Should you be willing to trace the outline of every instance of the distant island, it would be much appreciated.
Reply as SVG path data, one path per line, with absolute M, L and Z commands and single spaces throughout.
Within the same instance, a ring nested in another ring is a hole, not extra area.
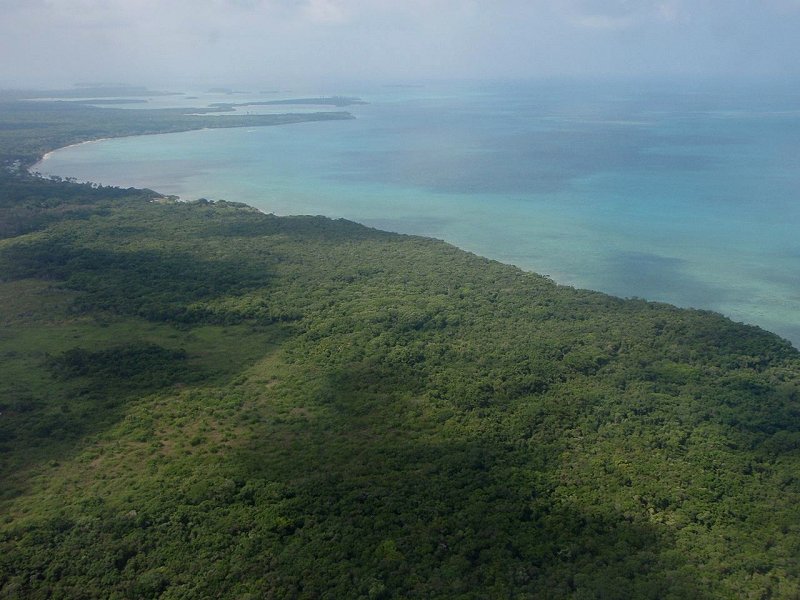
M 232 109 L 236 107 L 259 106 L 284 105 L 307 105 L 330 106 L 343 107 L 355 105 L 363 105 L 368 103 L 359 98 L 345 97 L 320 97 L 318 98 L 308 98 L 286 99 L 262 101 L 255 101 L 240 103 L 211 103 L 209 106 L 221 109 Z
M 59 100 L 63 102 L 69 102 L 81 104 L 102 104 L 106 105 L 123 104 L 144 104 L 150 102 L 146 99 L 138 98 L 89 98 L 87 99 L 65 100 Z
M 226 94 L 230 95 L 235 94 L 243 94 L 247 92 L 241 91 L 237 91 L 231 88 L 223 87 L 214 87 L 207 89 L 208 93 L 217 94 Z

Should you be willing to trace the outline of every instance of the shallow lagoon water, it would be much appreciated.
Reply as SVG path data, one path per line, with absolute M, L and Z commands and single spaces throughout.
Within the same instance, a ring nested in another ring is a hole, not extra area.
M 242 201 L 275 214 L 319 214 L 350 219 L 387 230 L 437 237 L 478 254 L 546 274 L 561 283 L 714 311 L 776 332 L 800 345 L 800 89 L 754 86 L 671 84 L 560 84 L 427 85 L 423 87 L 341 90 L 336 93 L 361 96 L 371 104 L 348 107 L 357 120 L 307 123 L 275 127 L 221 129 L 107 140 L 55 151 L 33 170 L 114 185 L 147 187 L 185 199 L 204 198 Z

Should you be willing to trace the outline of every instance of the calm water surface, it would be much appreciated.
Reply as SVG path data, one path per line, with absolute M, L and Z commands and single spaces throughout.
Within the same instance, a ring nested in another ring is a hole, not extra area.
M 716 87 L 710 84 L 524 84 L 520 83 L 336 90 L 337 94 L 359 95 L 371 104 L 348 108 L 358 119 L 271 127 L 210 130 L 109 140 L 71 147 L 51 154 L 33 170 L 107 184 L 147 187 L 188 200 L 201 197 L 242 201 L 275 214 L 316 214 L 349 218 L 381 229 L 439 237 L 473 252 L 549 275 L 560 283 L 721 312 L 736 320 L 759 325 L 800 343 L 800 87 L 738 86 Z M 283 107 L 247 107 L 240 110 L 271 112 L 293 110 Z M 186 102 L 197 107 L 219 99 L 201 96 Z M 255 93 L 230 102 L 276 98 Z

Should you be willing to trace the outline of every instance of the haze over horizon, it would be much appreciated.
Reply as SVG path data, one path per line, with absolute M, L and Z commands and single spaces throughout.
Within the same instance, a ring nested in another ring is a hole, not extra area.
M 170 0 L 0 0 L 3 16 L 0 27 L 0 88 L 68 86 L 81 81 L 116 81 L 153 86 L 184 85 L 199 82 L 224 85 L 273 83 L 287 85 L 345 80 L 407 81 L 420 79 L 481 78 L 685 76 L 694 77 L 800 79 L 800 0 L 709 0 L 697 3 L 686 0 L 501 0 L 491 3 L 460 0 Z

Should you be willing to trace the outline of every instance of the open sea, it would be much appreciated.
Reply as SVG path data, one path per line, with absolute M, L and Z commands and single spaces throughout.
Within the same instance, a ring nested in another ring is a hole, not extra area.
M 599 82 L 435 83 L 409 87 L 352 86 L 348 89 L 297 92 L 157 97 L 130 109 L 329 95 L 357 95 L 370 104 L 347 107 L 356 120 L 306 123 L 273 127 L 220 129 L 99 141 L 57 150 L 32 170 L 110 185 L 147 187 L 188 200 L 201 197 L 244 202 L 274 214 L 315 214 L 348 218 L 380 229 L 438 237 L 472 252 L 544 274 L 563 284 L 721 312 L 729 317 L 774 331 L 800 347 L 800 85 L 719 84 L 708 82 L 603 83 Z M 289 112 L 332 109 L 326 107 L 250 106 L 240 112 Z

